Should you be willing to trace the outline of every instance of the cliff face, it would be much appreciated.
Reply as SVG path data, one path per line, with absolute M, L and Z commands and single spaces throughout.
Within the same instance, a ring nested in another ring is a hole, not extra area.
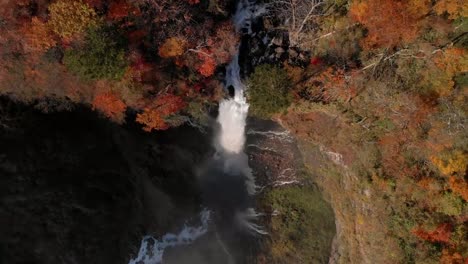
M 368 182 L 369 175 L 359 169 L 370 161 L 368 155 L 369 149 L 357 142 L 352 142 L 352 135 L 359 132 L 359 128 L 348 123 L 341 118 L 340 113 L 317 109 L 309 111 L 291 111 L 279 119 L 280 123 L 298 138 L 298 145 L 305 164 L 315 177 L 315 181 L 323 191 L 326 198 L 333 208 L 337 233 L 333 243 L 330 263 L 398 263 L 402 262 L 400 249 L 396 240 L 389 236 L 387 228 L 388 202 Z
M 298 143 L 292 134 L 275 122 L 251 118 L 248 123 L 246 150 L 249 157 L 249 163 L 252 169 L 258 186 L 257 203 L 257 210 L 263 213 L 259 220 L 264 229 L 268 232 L 267 236 L 262 236 L 259 242 L 260 246 L 256 261 L 247 263 L 283 264 L 290 263 L 304 264 L 313 263 L 328 263 L 333 238 L 335 234 L 335 229 L 333 212 L 329 203 L 323 199 L 321 192 L 313 182 L 314 176 L 304 165 L 304 160 L 298 147 Z

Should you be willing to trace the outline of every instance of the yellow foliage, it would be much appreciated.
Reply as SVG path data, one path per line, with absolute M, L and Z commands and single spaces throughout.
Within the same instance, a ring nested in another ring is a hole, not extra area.
M 440 0 L 435 4 L 434 9 L 437 14 L 441 15 L 448 12 L 450 20 L 451 19 L 455 19 L 463 17 L 468 17 L 468 5 L 465 0 Z
M 437 167 L 442 174 L 448 176 L 455 174 L 463 175 L 467 169 L 468 163 L 468 156 L 463 151 L 457 150 L 448 154 L 436 156 L 431 157 L 431 160 Z
M 76 34 L 84 32 L 88 27 L 92 26 L 97 24 L 97 15 L 93 8 L 86 4 L 80 1 L 73 1 L 59 0 L 49 6 L 50 17 L 48 24 L 53 31 L 60 36 L 64 38 L 69 38 Z
M 182 55 L 185 51 L 186 41 L 183 39 L 179 37 L 172 37 L 167 39 L 159 49 L 159 56 L 166 58 L 174 57 Z
M 353 3 L 350 7 L 350 11 L 349 11 L 352 17 L 357 21 L 361 23 L 363 23 L 363 20 L 364 22 L 368 12 L 368 6 L 367 2 L 360 1 L 358 2 L 353 2 Z

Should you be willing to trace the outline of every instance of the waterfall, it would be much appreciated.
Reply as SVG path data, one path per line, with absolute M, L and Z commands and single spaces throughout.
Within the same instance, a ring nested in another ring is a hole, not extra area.
M 224 160 L 224 172 L 229 175 L 230 174 L 237 176 L 241 175 L 245 177 L 245 186 L 249 195 L 254 195 L 257 188 L 251 169 L 248 164 L 248 156 L 244 153 L 245 137 L 245 130 L 246 122 L 249 106 L 244 95 L 245 86 L 242 81 L 240 76 L 239 53 L 239 48 L 237 53 L 233 58 L 230 63 L 226 68 L 226 87 L 232 86 L 235 92 L 234 97 L 228 100 L 223 100 L 219 107 L 219 113 L 217 121 L 220 125 L 220 130 L 218 138 L 220 148 L 223 153 L 221 155 Z M 237 30 L 251 35 L 251 19 L 259 15 L 264 12 L 264 8 L 258 8 L 255 3 L 247 0 L 240 0 L 233 20 Z M 235 213 L 238 224 L 255 234 L 267 234 L 259 225 L 254 223 L 259 214 L 255 212 L 254 208 L 249 207 Z
M 208 167 L 216 169 L 219 164 L 221 164 L 222 170 L 222 177 L 229 177 L 245 181 L 245 186 L 241 188 L 246 192 L 248 196 L 255 194 L 257 188 L 253 176 L 251 169 L 248 164 L 248 156 L 244 153 L 246 117 L 247 117 L 249 106 L 244 95 L 244 91 L 245 87 L 240 77 L 239 54 L 236 54 L 230 63 L 226 68 L 226 88 L 233 87 L 235 92 L 234 98 L 223 100 L 219 106 L 219 114 L 217 120 L 220 126 L 220 130 L 216 137 L 215 144 L 217 153 L 209 163 Z M 208 232 L 210 221 L 210 211 L 205 209 L 200 214 L 201 222 L 201 226 L 195 227 L 185 225 L 178 234 L 169 233 L 158 239 L 151 236 L 146 236 L 142 239 L 140 249 L 138 255 L 135 259 L 130 260 L 129 264 L 158 264 L 162 263 L 164 251 L 167 247 L 172 247 L 190 244 Z M 237 30 L 249 34 L 251 33 L 251 19 L 263 11 L 257 8 L 254 3 L 247 0 L 240 0 L 235 14 L 233 20 Z M 238 225 L 252 233 L 261 234 L 266 234 L 261 227 L 254 223 L 259 215 L 253 208 L 245 206 L 241 208 L 233 209 L 234 222 Z M 224 204 L 220 203 L 217 208 L 222 208 L 227 209 Z M 222 178 L 217 180 L 230 182 L 229 179 Z M 227 197 L 228 201 L 234 197 Z M 215 198 L 220 198 L 219 195 Z M 220 195 L 227 195 L 223 193 Z

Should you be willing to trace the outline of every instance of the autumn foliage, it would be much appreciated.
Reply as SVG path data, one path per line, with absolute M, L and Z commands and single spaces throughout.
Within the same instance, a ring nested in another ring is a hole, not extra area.
M 182 55 L 185 51 L 186 42 L 183 38 L 177 37 L 172 37 L 170 38 L 169 38 L 160 46 L 158 55 L 162 57 L 163 58 L 167 58 L 174 57 Z
M 56 45 L 56 42 L 53 37 L 51 32 L 45 23 L 38 18 L 33 16 L 31 23 L 26 24 L 21 28 L 21 32 L 24 37 L 23 47 L 26 52 L 39 53 L 43 52 L 52 47 Z
M 440 0 L 435 4 L 434 9 L 439 15 L 442 15 L 446 13 L 448 14 L 450 19 L 455 19 L 464 17 L 468 17 L 468 6 L 465 1 L 461 0 Z
M 97 15 L 94 9 L 84 3 L 80 1 L 69 1 L 59 0 L 49 6 L 50 18 L 48 22 L 48 25 L 55 33 L 64 38 L 70 38 L 77 34 L 82 33 L 88 28 L 97 24 Z
M 125 115 L 126 105 L 115 93 L 111 92 L 105 92 L 96 95 L 92 103 L 92 108 L 100 112 L 105 116 L 110 119 L 118 123 L 122 123 L 125 119 Z
M 121 0 L 117 1 L 112 1 L 109 7 L 109 12 L 108 10 L 107 18 L 111 20 L 121 20 L 127 17 L 132 14 L 136 14 L 139 12 L 138 11 L 133 5 L 129 3 L 125 0 Z
M 431 242 L 450 243 L 450 238 L 452 230 L 452 226 L 448 223 L 446 223 L 439 225 L 435 230 L 431 231 L 426 231 L 421 228 L 419 228 L 413 231 L 413 234 L 422 239 Z
M 412 41 L 417 37 L 422 25 L 422 17 L 429 12 L 430 1 L 426 0 L 410 0 L 406 1 L 400 0 L 354 0 L 351 5 L 349 13 L 352 19 L 362 24 L 368 30 L 368 34 L 362 43 L 364 47 L 368 48 L 379 47 L 393 47 L 402 43 L 407 43 Z
M 212 76 L 216 68 L 216 62 L 212 55 L 208 53 L 210 51 L 206 50 L 205 51 L 199 52 L 197 55 L 201 63 L 199 65 L 198 69 L 197 69 L 200 74 L 206 77 Z
M 143 129 L 148 132 L 150 132 L 153 130 L 163 130 L 169 127 L 168 118 L 179 111 L 184 107 L 184 102 L 181 97 L 170 94 L 166 94 L 158 97 L 156 99 L 150 106 L 144 108 L 143 112 L 137 115 L 136 121 L 144 125 Z

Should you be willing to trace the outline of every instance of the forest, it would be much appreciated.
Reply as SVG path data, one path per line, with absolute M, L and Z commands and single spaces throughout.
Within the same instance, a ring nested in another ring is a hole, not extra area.
M 326 165 L 310 169 L 321 176 L 315 179 L 347 233 L 338 238 L 343 248 L 334 263 L 421 263 L 468 264 L 468 86 L 468 4 L 461 0 L 263 0 L 257 2 L 266 9 L 259 18 L 256 35 L 247 37 L 244 77 L 247 87 L 246 93 L 251 117 L 276 120 L 298 138 L 304 156 L 318 149 L 329 159 Z M 237 32 L 231 18 L 236 1 L 226 0 L 0 0 L 0 95 L 18 103 L 25 104 L 45 113 L 67 112 L 83 106 L 119 125 L 134 123 L 148 134 L 187 124 L 200 130 L 207 126 L 220 100 L 229 96 L 223 87 L 224 68 L 236 54 L 244 35 Z M 307 248 L 279 248 L 288 234 L 281 234 L 271 239 L 270 252 L 259 258 L 258 263 L 287 263 L 291 255 L 307 252 Z M 0 106 L 0 129 L 15 129 L 15 115 Z M 268 193 L 265 199 L 309 199 L 300 189 L 295 195 Z M 352 178 L 350 187 L 343 187 L 344 174 Z M 269 45 L 261 41 L 268 38 Z

